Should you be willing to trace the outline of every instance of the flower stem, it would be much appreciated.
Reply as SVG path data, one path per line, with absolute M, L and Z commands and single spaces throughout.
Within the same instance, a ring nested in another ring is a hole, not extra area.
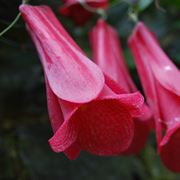
M 15 19 L 14 19 L 10 25 L 1 32 L 0 31 L 0 36 L 4 35 L 4 34 L 14 26 L 19 19 L 21 15 L 21 13 L 19 12 Z
M 161 8 L 160 1 L 161 0 L 155 0 L 155 4 L 156 8 L 162 11 L 162 12 L 166 12 L 166 11 L 162 6 Z
M 19 19 L 21 15 L 20 11 L 18 14 L 8 27 L 7 27 L 2 31 L 0 33 L 0 38 L 2 36 L 8 31 L 16 24 Z M 30 0 L 22 0 L 22 4 L 27 4 L 29 1 Z
M 130 6 L 128 13 L 129 16 L 131 20 L 135 23 L 139 22 L 138 21 L 138 13 L 131 7 Z

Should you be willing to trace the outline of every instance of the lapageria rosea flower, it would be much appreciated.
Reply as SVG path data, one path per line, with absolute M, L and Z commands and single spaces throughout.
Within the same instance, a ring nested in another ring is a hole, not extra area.
M 133 92 L 137 92 L 137 89 L 131 78 L 127 68 L 120 43 L 116 31 L 102 19 L 99 19 L 96 25 L 92 30 L 90 33 L 90 40 L 93 51 L 93 58 L 94 60 L 105 73 L 115 81 L 122 87 L 124 88 L 127 93 Z M 140 152 L 144 146 L 147 140 L 148 136 L 150 132 L 150 119 L 151 115 L 150 111 L 147 106 L 144 106 L 145 111 L 144 112 L 145 114 L 140 118 L 135 118 L 133 119 L 135 126 L 134 136 L 133 140 L 127 150 L 122 153 L 126 154 L 135 154 Z
M 108 7 L 108 0 L 64 0 L 64 6 L 60 8 L 60 13 L 63 15 L 71 17 L 76 24 L 78 25 L 82 25 L 86 23 L 90 18 L 92 15 L 92 13 L 85 8 L 82 4 L 87 7 L 87 5 L 90 9 L 93 8 L 94 10 L 99 8 L 104 9 Z
M 87 58 L 77 45 L 68 34 L 63 27 L 58 21 L 49 7 L 45 6 L 37 6 L 21 5 L 20 10 L 25 21 L 29 32 L 38 52 L 44 71 L 46 83 L 48 108 L 50 118 L 54 134 L 52 138 L 49 141 L 51 148 L 56 152 L 64 152 L 71 159 L 75 159 L 78 155 L 81 149 L 97 155 L 116 155 L 127 149 L 132 140 L 134 132 L 134 128 L 133 117 L 139 116 L 142 112 L 143 98 L 140 93 L 127 93 L 112 80 L 104 75 L 99 67 Z
M 148 28 L 141 22 L 139 22 L 133 32 L 129 39 L 129 45 L 132 51 L 144 90 L 147 100 L 149 104 L 153 110 L 155 118 L 156 132 L 158 146 L 158 150 L 162 160 L 167 167 L 173 171 L 180 172 L 180 154 L 179 156 L 180 148 L 180 72 L 176 66 L 171 61 L 160 47 L 156 38 L 154 34 L 148 30 Z

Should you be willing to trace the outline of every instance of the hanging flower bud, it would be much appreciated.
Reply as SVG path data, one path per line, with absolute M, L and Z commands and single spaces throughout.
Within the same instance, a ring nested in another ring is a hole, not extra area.
M 90 18 L 92 16 L 92 12 L 89 11 L 91 10 L 87 10 L 87 8 L 95 10 L 96 9 L 104 9 L 108 7 L 108 0 L 64 0 L 65 3 L 63 7 L 60 8 L 60 13 L 63 15 L 71 17 L 76 24 L 78 25 L 82 25 L 86 23 Z
M 167 56 L 160 47 L 155 37 L 147 28 L 142 22 L 139 22 L 136 27 L 134 31 L 129 39 L 129 45 L 132 51 L 140 77 L 146 96 L 148 102 L 154 112 L 156 129 L 156 133 L 159 153 L 164 164 L 171 170 L 176 172 L 180 172 L 180 158 L 179 154 L 180 148 L 180 72 L 177 68 Z M 165 130 L 164 136 L 162 136 L 162 131 Z
M 63 28 L 54 15 L 50 8 L 46 6 L 37 6 L 21 5 L 20 10 L 25 21 L 29 32 L 38 52 L 44 71 L 46 82 L 48 109 L 54 134 L 52 138 L 49 141 L 50 145 L 55 152 L 63 152 L 71 159 L 75 159 L 78 155 L 81 149 L 97 155 L 116 155 L 127 149 L 133 138 L 134 128 L 133 117 L 136 117 L 142 114 L 143 98 L 140 93 L 125 93 L 123 89 L 118 86 L 115 82 L 108 77 L 104 76 L 100 68 L 86 57 L 82 51 Z
M 126 90 L 128 93 L 137 91 L 137 89 L 131 78 L 126 65 L 125 62 L 120 43 L 119 42 L 118 36 L 115 30 L 110 26 L 102 19 L 99 19 L 96 25 L 92 30 L 90 34 L 90 39 L 93 51 L 93 57 L 94 60 L 104 72 Z M 143 117 L 134 119 L 135 128 L 134 137 L 132 142 L 128 149 L 123 153 L 125 154 L 134 154 L 140 152 L 144 146 L 147 140 L 150 130 L 150 118 L 151 114 L 147 106 L 144 106 L 144 113 Z

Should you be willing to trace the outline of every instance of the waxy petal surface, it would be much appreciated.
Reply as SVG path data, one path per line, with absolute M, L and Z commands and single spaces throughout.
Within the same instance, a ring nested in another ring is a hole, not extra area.
M 154 111 L 156 131 L 158 147 L 159 153 L 164 164 L 171 170 L 176 172 L 180 172 L 180 160 L 179 156 L 180 146 L 180 127 L 180 76 L 180 72 L 176 66 L 170 60 L 160 47 L 157 40 L 147 28 L 144 24 L 140 22 L 136 27 L 132 35 L 129 40 L 129 43 L 133 53 L 142 82 L 146 96 L 151 107 Z M 165 133 L 162 138 L 162 128 L 164 128 Z
M 69 126 L 73 126 L 77 128 L 78 135 L 77 142 L 81 149 L 85 150 L 94 154 L 101 155 L 116 155 L 121 153 L 125 149 L 129 146 L 133 137 L 134 127 L 132 116 L 140 116 L 142 113 L 140 108 L 143 104 L 143 96 L 139 93 L 128 94 L 112 95 L 107 95 L 104 92 L 104 98 L 100 95 L 97 100 L 81 105 L 78 109 L 69 116 L 70 122 Z M 60 138 L 61 131 L 62 131 L 60 127 L 51 139 L 50 144 L 55 152 L 62 152 L 62 142 Z M 69 103 L 65 103 L 66 109 Z M 113 145 L 115 141 L 117 141 L 116 145 Z M 54 141 L 56 142 L 54 147 Z M 92 146 L 92 149 L 89 147 Z
M 134 84 L 129 74 L 122 51 L 118 36 L 115 30 L 110 26 L 102 19 L 99 19 L 96 25 L 91 31 L 90 36 L 90 40 L 93 51 L 93 58 L 97 65 L 98 64 L 105 73 L 115 81 L 128 92 L 135 92 L 137 89 Z
M 62 152 L 66 150 L 73 144 L 74 144 L 77 138 L 78 131 L 77 130 L 76 124 L 71 121 L 70 122 L 68 121 L 64 121 L 64 122 L 61 127 L 60 127 L 49 141 L 50 145 L 54 152 Z
M 77 111 L 73 118 L 78 121 L 79 127 L 78 141 L 81 147 L 85 150 L 91 153 L 98 155 L 116 155 L 120 153 L 130 145 L 133 134 L 133 128 L 134 130 L 132 119 L 130 115 L 126 109 L 115 99 L 110 99 L 108 100 L 94 101 L 84 106 Z
M 136 28 L 137 29 L 138 29 L 137 33 L 141 42 L 143 43 L 146 48 L 146 49 L 151 57 L 151 61 L 149 61 L 149 62 L 152 67 L 153 74 L 160 84 L 171 91 L 172 91 L 180 96 L 180 90 L 179 86 L 180 80 L 180 72 L 177 68 L 171 61 L 168 57 L 160 47 L 158 43 L 156 38 L 152 34 L 143 23 L 139 22 Z
M 104 78 L 102 73 L 100 69 L 85 56 L 74 44 L 69 41 L 70 37 L 66 38 L 67 34 L 66 32 L 66 36 L 63 30 L 61 35 L 60 28 L 56 28 L 53 24 L 54 21 L 51 22 L 47 17 L 47 13 L 48 12 L 44 13 L 44 7 L 34 7 L 26 5 L 21 5 L 20 10 L 28 26 L 29 30 L 34 33 L 39 44 L 43 50 L 46 58 L 41 58 L 42 63 L 48 80 L 51 88 L 56 95 L 60 98 L 68 101 L 80 103 L 87 102 L 97 97 L 104 85 Z M 48 11 L 52 12 L 49 8 L 45 7 L 47 12 Z
M 160 112 L 157 106 L 158 102 L 157 101 L 157 94 L 155 86 L 155 80 L 152 72 L 150 63 L 151 59 L 151 56 L 147 53 L 146 49 L 141 42 L 140 37 L 139 39 L 138 28 L 140 26 L 137 26 L 134 30 L 131 36 L 129 37 L 128 42 L 130 48 L 134 57 L 134 58 L 139 75 L 145 95 L 146 95 L 146 99 L 148 103 L 148 104 L 152 110 L 155 120 L 160 118 Z M 156 120 L 155 122 L 156 136 L 158 143 L 158 145 L 162 138 L 162 133 L 161 135 L 162 129 L 161 124 Z
M 56 132 L 59 127 L 61 126 L 64 121 L 64 119 L 62 111 L 60 106 L 59 103 L 57 96 L 55 96 L 55 95 L 52 91 L 47 80 L 46 81 L 46 88 L 47 100 L 48 108 L 49 116 L 51 123 L 52 129 L 53 127 L 53 132 Z

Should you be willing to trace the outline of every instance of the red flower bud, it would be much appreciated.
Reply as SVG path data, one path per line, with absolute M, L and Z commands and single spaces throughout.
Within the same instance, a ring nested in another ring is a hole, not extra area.
M 167 167 L 173 171 L 180 172 L 180 158 L 179 154 L 180 148 L 180 72 L 177 68 L 167 56 L 160 47 L 155 37 L 145 26 L 142 22 L 139 22 L 136 27 L 134 31 L 129 39 L 129 45 L 132 50 L 140 77 L 146 96 L 148 102 L 152 109 L 154 113 L 155 118 L 156 132 L 158 147 L 159 152 L 162 160 Z M 163 128 L 165 132 L 162 138 L 162 132 Z
M 63 15 L 71 17 L 76 24 L 78 25 L 82 25 L 86 23 L 90 18 L 92 15 L 92 13 L 83 7 L 81 3 L 85 3 L 85 6 L 89 6 L 89 8 L 97 9 L 99 8 L 104 9 L 108 7 L 108 0 L 64 0 L 65 3 L 63 7 L 60 8 L 60 13 Z

